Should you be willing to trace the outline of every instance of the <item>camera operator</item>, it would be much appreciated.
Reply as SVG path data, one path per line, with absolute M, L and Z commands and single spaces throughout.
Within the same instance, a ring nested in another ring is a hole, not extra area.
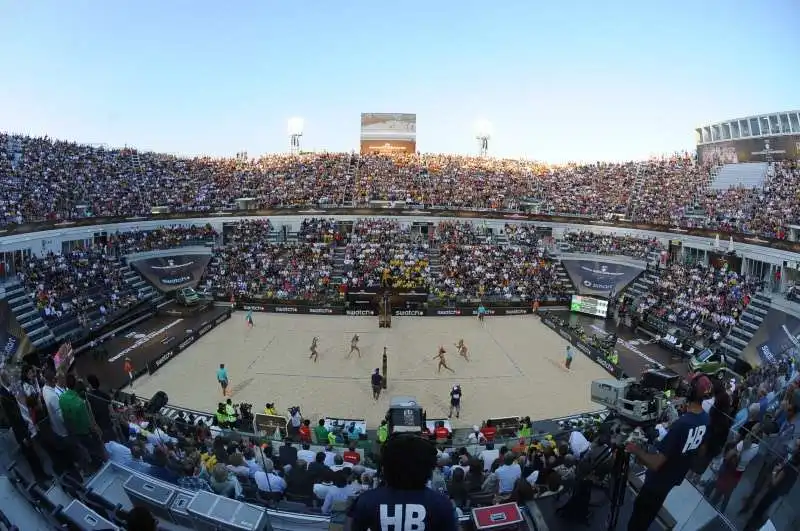
M 644 483 L 635 500 L 633 511 L 628 524 L 628 531 L 646 531 L 655 519 L 670 491 L 682 482 L 704 444 L 709 424 L 709 415 L 703 410 L 702 402 L 711 393 L 713 386 L 708 377 L 702 375 L 694 377 L 690 384 L 685 413 L 672 424 L 667 435 L 657 444 L 657 453 L 651 453 L 632 442 L 627 443 L 626 450 L 635 456 L 647 469 Z

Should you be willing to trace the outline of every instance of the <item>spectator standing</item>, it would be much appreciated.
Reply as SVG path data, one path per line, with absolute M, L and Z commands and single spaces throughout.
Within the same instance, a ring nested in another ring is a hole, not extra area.
M 102 433 L 103 441 L 106 442 L 117 439 L 111 416 L 111 397 L 105 392 L 100 389 L 100 382 L 96 375 L 91 374 L 87 376 L 87 381 L 90 387 L 86 394 L 88 402 L 95 420 Z
M 19 445 L 20 451 L 28 463 L 36 481 L 46 481 L 48 477 L 41 464 L 40 458 L 36 452 L 34 445 L 34 440 L 38 432 L 29 414 L 27 404 L 19 402 L 17 395 L 10 388 L 10 379 L 5 370 L 0 370 L 0 406 L 10 426 Z
M 103 465 L 104 458 L 104 451 L 94 431 L 95 427 L 88 405 L 84 397 L 85 387 L 79 383 L 73 374 L 68 374 L 67 379 L 67 390 L 59 397 L 59 403 L 65 424 L 72 439 L 87 452 L 92 465 L 95 469 Z
M 351 506 L 348 516 L 348 528 L 352 531 L 360 531 L 390 529 L 427 529 L 439 531 L 457 531 L 456 515 L 451 502 L 446 496 L 425 487 L 431 478 L 437 457 L 435 447 L 429 442 L 417 436 L 407 435 L 392 436 L 384 446 L 382 453 L 382 469 L 386 485 L 364 492 Z

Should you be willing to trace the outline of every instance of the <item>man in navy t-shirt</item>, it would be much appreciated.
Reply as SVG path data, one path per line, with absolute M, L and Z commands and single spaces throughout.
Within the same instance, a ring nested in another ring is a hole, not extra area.
M 353 531 L 457 531 L 457 522 L 455 512 L 448 497 L 425 487 L 436 465 L 436 451 L 433 444 L 416 435 L 408 434 L 398 434 L 390 437 L 384 445 L 381 455 L 381 474 L 387 485 L 363 492 L 352 505 L 348 513 L 349 523 L 347 528 Z
M 686 412 L 671 425 L 667 434 L 657 447 L 657 453 L 650 453 L 633 443 L 628 443 L 626 450 L 637 457 L 647 469 L 644 484 L 635 501 L 633 511 L 628 526 L 628 531 L 646 531 L 657 515 L 672 488 L 681 483 L 704 444 L 709 427 L 709 415 L 702 409 L 702 401 L 711 393 L 713 385 L 707 376 L 698 376 L 691 382 Z

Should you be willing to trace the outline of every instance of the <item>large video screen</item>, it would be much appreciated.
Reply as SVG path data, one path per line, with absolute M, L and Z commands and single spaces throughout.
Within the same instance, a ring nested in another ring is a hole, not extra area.
M 572 295 L 571 306 L 570 308 L 572 312 L 581 313 L 603 318 L 607 318 L 609 301 L 608 300 L 592 297 L 580 295 Z
M 406 154 L 413 154 L 417 151 L 416 146 L 416 115 L 411 113 L 361 113 L 360 150 L 362 154 L 383 154 L 387 155 Z
M 722 163 L 765 162 L 768 151 L 774 160 L 794 159 L 800 157 L 800 135 L 794 134 L 768 138 L 750 138 L 730 140 L 697 146 L 698 157 L 701 162 L 718 162 Z

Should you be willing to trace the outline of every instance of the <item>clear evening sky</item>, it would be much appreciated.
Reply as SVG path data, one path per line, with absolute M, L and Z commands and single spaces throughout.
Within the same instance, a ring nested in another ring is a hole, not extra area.
M 416 112 L 420 152 L 476 153 L 473 125 L 478 118 L 491 121 L 495 131 L 489 147 L 492 155 L 549 160 L 621 160 L 693 148 L 695 126 L 730 118 L 800 108 L 800 4 L 799 0 L 541 1 L 410 0 L 398 3 L 354 0 L 333 1 L 47 0 L 0 0 L 0 130 L 184 154 L 232 155 L 245 149 L 250 155 L 287 151 L 286 120 L 293 115 L 305 118 L 304 148 L 342 152 L 358 148 L 360 112 Z

